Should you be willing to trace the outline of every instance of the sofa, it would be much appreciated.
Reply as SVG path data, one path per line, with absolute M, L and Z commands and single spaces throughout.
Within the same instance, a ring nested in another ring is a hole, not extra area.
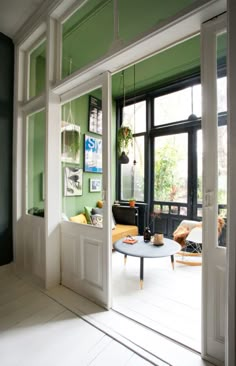
M 112 211 L 115 223 L 115 227 L 112 231 L 112 243 L 127 236 L 127 235 L 136 236 L 139 234 L 138 225 L 138 213 L 136 208 L 131 207 L 127 206 L 113 205 L 112 207 Z
M 138 216 L 137 209 L 128 206 L 112 205 L 112 243 L 116 242 L 116 241 L 125 237 L 128 235 L 135 236 L 139 234 L 138 225 Z M 84 212 L 70 218 L 69 221 L 82 224 L 90 224 L 98 227 L 102 227 L 103 223 L 102 208 L 84 206 Z

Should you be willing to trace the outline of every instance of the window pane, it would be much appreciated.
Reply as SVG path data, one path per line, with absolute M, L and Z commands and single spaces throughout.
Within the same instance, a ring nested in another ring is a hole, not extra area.
M 198 204 L 202 204 L 202 130 L 198 130 L 197 133 L 197 202 Z
M 201 117 L 202 115 L 202 111 L 201 107 L 202 103 L 201 96 L 202 95 L 201 90 L 201 84 L 197 84 L 199 85 L 195 85 L 192 87 L 193 97 L 193 114 L 197 116 L 197 117 Z
M 147 102 L 143 101 L 141 102 L 135 103 L 131 105 L 123 107 L 123 125 L 128 126 L 131 128 L 134 134 L 139 133 L 145 132 L 146 130 L 146 103 Z
M 221 204 L 226 205 L 227 203 L 227 126 L 221 126 L 219 127 L 218 128 L 218 204 Z
M 32 115 L 28 117 L 27 126 L 27 188 L 26 186 L 27 194 L 27 213 L 38 216 L 44 216 L 44 170 L 45 148 L 45 112 L 41 111 Z
M 102 89 L 98 88 L 67 103 L 62 106 L 61 114 L 62 118 L 61 125 L 61 157 L 62 219 L 67 220 L 71 218 L 74 222 L 81 223 L 84 218 L 83 215 L 78 217 L 79 214 L 86 212 L 87 222 L 92 225 L 92 217 L 91 209 L 96 207 L 98 201 L 102 200 L 102 135 L 91 132 L 101 130 L 95 126 L 102 126 L 102 115 L 101 111 Z M 92 122 L 88 123 L 90 118 L 92 114 Z M 93 112 L 96 106 L 98 113 Z M 96 223 L 101 226 L 102 220 Z M 97 218 L 94 216 L 94 225 Z
M 66 20 L 62 27 L 62 78 L 64 78 L 75 71 L 80 69 L 98 59 L 108 53 L 113 41 L 113 1 L 111 0 L 103 1 L 105 0 L 92 0 L 88 1 Z
M 187 202 L 187 178 L 188 156 L 188 137 L 186 133 L 180 134 L 157 137 L 155 139 L 155 150 L 154 152 L 155 156 L 154 177 L 154 201 L 161 201 Z
M 46 41 L 44 41 L 41 45 L 36 48 L 30 55 L 30 66 L 29 87 L 29 98 L 35 97 L 43 92 L 45 88 L 46 68 Z
M 227 111 L 227 79 L 226 77 L 222 77 L 222 78 L 217 79 L 217 109 L 218 113 Z
M 191 92 L 191 87 L 182 90 L 165 95 L 155 98 L 154 103 L 154 125 L 157 126 L 165 124 L 176 121 L 187 120 L 192 113 Z
M 227 111 L 227 76 L 218 78 L 217 81 L 217 109 L 218 113 Z M 222 65 L 226 65 L 227 45 L 227 34 L 225 31 L 224 33 L 218 34 L 217 37 L 217 64 L 218 70 L 221 70 L 222 66 Z
M 121 164 L 121 200 L 127 200 L 133 197 L 138 201 L 144 201 L 144 161 L 145 157 L 144 150 L 144 136 L 134 137 L 133 149 L 130 149 L 129 156 L 129 164 Z
M 164 20 L 171 19 L 182 10 L 192 4 L 193 0 L 172 1 L 168 1 L 146 0 L 147 1 L 139 0 L 118 0 L 119 22 L 119 28 L 120 38 L 126 42 L 128 42 L 140 36 L 143 32 L 147 32 Z
M 217 135 L 218 133 L 217 150 L 218 182 L 218 214 L 223 218 L 225 225 L 227 221 L 227 120 L 224 126 L 218 124 Z M 217 112 L 227 112 L 227 77 L 217 78 Z M 217 35 L 217 60 L 218 70 L 223 61 L 226 65 L 227 43 L 227 32 Z M 225 226 L 219 232 L 220 222 L 218 217 L 218 223 L 217 221 L 219 237 L 218 244 L 220 246 L 226 246 L 226 235 L 227 227 Z

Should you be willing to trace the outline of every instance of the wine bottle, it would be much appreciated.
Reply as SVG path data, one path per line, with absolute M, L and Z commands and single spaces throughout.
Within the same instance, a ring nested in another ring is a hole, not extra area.
M 146 227 L 144 231 L 143 238 L 144 242 L 150 242 L 151 238 L 151 231 L 149 227 Z

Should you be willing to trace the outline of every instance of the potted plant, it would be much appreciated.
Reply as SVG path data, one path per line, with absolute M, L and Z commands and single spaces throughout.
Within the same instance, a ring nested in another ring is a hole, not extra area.
M 131 198 L 130 197 L 129 202 L 130 207 L 135 207 L 136 200 L 134 199 L 136 198 Z
M 131 130 L 130 127 L 126 126 L 121 126 L 118 131 L 117 136 L 117 140 L 118 154 L 119 156 L 124 152 L 128 153 L 128 148 L 130 143 L 132 146 L 133 139 L 133 135 Z

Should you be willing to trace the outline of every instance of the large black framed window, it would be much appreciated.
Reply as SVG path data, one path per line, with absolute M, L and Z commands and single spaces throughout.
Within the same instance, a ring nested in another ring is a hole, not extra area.
M 166 233 L 169 237 L 173 231 L 173 224 L 170 220 L 193 219 L 202 219 L 202 142 L 201 119 L 202 115 L 201 106 L 201 95 L 200 74 L 174 82 L 159 89 L 146 92 L 138 97 L 127 99 L 125 107 L 122 105 L 122 101 L 117 101 L 118 115 L 118 128 L 124 120 L 129 120 L 134 134 L 134 145 L 130 152 L 130 162 L 126 165 L 117 165 L 118 182 L 117 187 L 117 199 L 124 202 L 132 196 L 139 202 L 144 202 L 148 204 L 149 212 L 160 211 L 162 215 L 168 216 L 169 228 Z M 225 68 L 221 67 L 218 74 L 217 84 L 218 88 L 219 156 L 218 162 L 221 187 L 219 194 L 219 214 L 226 215 L 226 199 L 227 195 L 225 183 L 226 179 L 227 143 L 227 113 L 226 90 L 227 79 L 225 75 Z M 136 106 L 143 106 L 139 110 Z

